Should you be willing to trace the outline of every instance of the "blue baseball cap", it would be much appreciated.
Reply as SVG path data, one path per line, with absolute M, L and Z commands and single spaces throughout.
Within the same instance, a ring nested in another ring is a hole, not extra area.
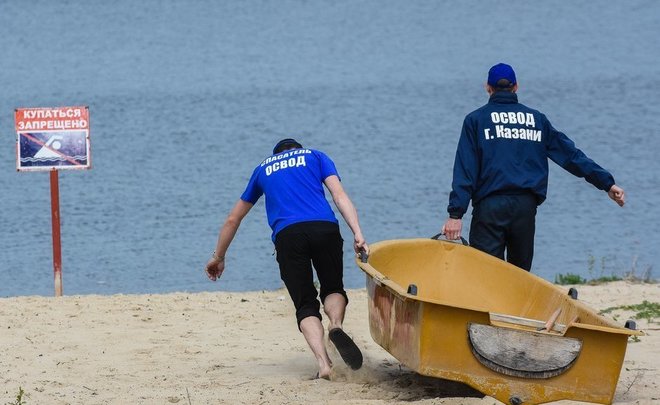
M 280 140 L 273 149 L 273 154 L 276 154 L 283 151 L 284 150 L 288 147 L 293 146 L 296 148 L 302 148 L 302 145 L 294 139 L 292 138 L 288 138 Z
M 488 85 L 495 87 L 508 87 L 516 84 L 516 77 L 515 73 L 513 69 L 509 64 L 500 63 L 491 67 L 488 73 L 488 79 L 487 81 Z M 509 83 L 502 86 L 502 83 L 498 84 L 502 79 L 506 79 Z

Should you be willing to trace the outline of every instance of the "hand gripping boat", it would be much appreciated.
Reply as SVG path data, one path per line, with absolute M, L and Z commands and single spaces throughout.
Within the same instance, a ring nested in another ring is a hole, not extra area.
M 372 245 L 370 255 L 357 260 L 359 267 L 367 274 L 370 331 L 374 341 L 405 365 L 420 374 L 463 382 L 485 394 L 512 405 L 541 403 L 565 399 L 608 404 L 612 402 L 629 336 L 643 334 L 634 330 L 634 323 L 629 321 L 624 328 L 601 316 L 577 300 L 577 290 L 567 291 L 517 267 L 468 246 L 442 240 L 424 239 L 380 241 Z

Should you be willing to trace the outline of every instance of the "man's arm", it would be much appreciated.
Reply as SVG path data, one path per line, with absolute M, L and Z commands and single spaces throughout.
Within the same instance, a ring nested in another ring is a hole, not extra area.
M 464 120 L 457 148 L 453 169 L 452 191 L 450 192 L 449 203 L 447 210 L 450 216 L 442 227 L 441 233 L 449 240 L 456 240 L 461 237 L 462 227 L 462 218 L 467 209 L 475 189 L 479 171 L 479 163 L 477 157 L 476 123 L 468 116 Z
M 619 206 L 623 207 L 625 203 L 625 195 L 624 191 L 621 187 L 617 186 L 613 177 L 610 173 L 584 154 L 584 152 L 577 148 L 572 140 L 563 133 L 557 130 L 548 122 L 550 141 L 548 145 L 548 155 L 553 161 L 572 174 L 578 177 L 582 177 L 597 188 L 606 191 L 611 199 L 616 202 Z
M 224 270 L 225 264 L 224 258 L 228 248 L 232 241 L 243 219 L 254 205 L 243 200 L 239 199 L 227 217 L 219 233 L 215 251 L 209 260 L 206 266 L 206 272 L 209 279 L 216 281 L 222 274 Z
M 368 254 L 369 252 L 369 248 L 367 243 L 363 236 L 359 223 L 357 212 L 352 202 L 344 190 L 337 175 L 330 175 L 324 181 L 324 183 L 328 189 L 337 208 L 353 233 L 354 235 L 354 242 L 353 246 L 356 253 L 363 251 Z

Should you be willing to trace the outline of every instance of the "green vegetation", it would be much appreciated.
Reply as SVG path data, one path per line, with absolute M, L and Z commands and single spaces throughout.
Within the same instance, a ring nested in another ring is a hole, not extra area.
M 570 273 L 566 274 L 556 274 L 554 282 L 555 284 L 564 285 L 587 284 L 592 285 L 596 285 L 616 281 L 620 281 L 624 279 L 615 275 L 607 276 L 603 276 L 593 279 L 585 279 L 578 275 Z M 638 280 L 634 280 L 628 279 L 629 281 L 633 281 L 648 282 L 646 281 Z
M 26 404 L 23 399 L 23 397 L 25 393 L 21 386 L 20 388 L 19 386 L 19 391 L 14 401 L 12 402 L 7 403 L 7 405 L 24 405 Z
M 589 280 L 588 284 L 594 285 L 606 283 L 616 281 L 620 281 L 624 279 L 620 277 L 615 275 L 610 275 L 612 276 L 602 276 L 598 278 Z
M 638 266 L 638 261 L 637 257 L 633 257 L 630 267 L 626 269 L 616 262 L 615 258 L 609 256 L 600 258 L 599 262 L 599 266 L 596 266 L 597 261 L 596 257 L 590 254 L 588 258 L 588 269 L 589 279 L 573 273 L 559 274 L 555 275 L 555 284 L 563 285 L 578 284 L 585 284 L 596 285 L 616 281 L 626 280 L 626 281 L 642 283 L 656 283 L 652 276 L 652 266 L 646 266 L 641 272 Z M 605 274 L 610 271 L 610 275 Z
M 600 314 L 610 313 L 616 310 L 620 310 L 635 311 L 634 319 L 646 319 L 649 323 L 653 323 L 655 319 L 660 318 L 660 303 L 656 302 L 651 302 L 644 300 L 641 304 L 627 305 L 623 305 L 614 307 L 610 307 L 600 311 Z
M 582 284 L 586 284 L 587 280 L 578 275 L 570 273 L 565 274 L 559 274 L 555 275 L 555 279 L 554 283 L 561 285 Z

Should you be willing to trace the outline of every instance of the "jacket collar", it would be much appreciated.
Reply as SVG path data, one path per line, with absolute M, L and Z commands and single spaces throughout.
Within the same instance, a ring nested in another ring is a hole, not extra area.
M 509 104 L 518 103 L 517 93 L 515 93 L 504 91 L 500 91 L 492 94 L 489 99 L 489 103 L 496 103 Z

